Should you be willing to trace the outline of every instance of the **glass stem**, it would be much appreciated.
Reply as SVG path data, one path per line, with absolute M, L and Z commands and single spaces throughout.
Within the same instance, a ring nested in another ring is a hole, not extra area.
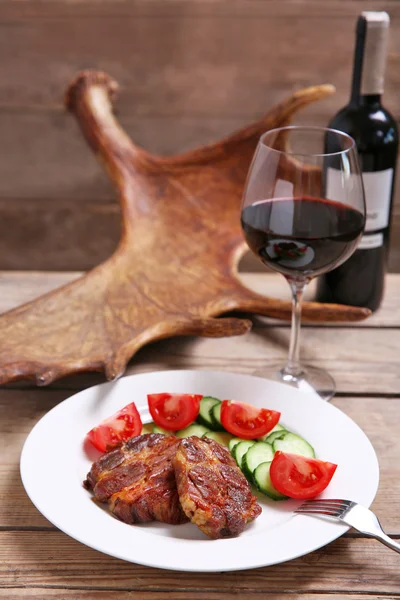
M 301 316 L 302 308 L 302 302 L 303 294 L 308 282 L 307 280 L 288 280 L 292 293 L 292 309 L 291 332 L 289 352 L 287 364 L 283 370 L 283 374 L 295 377 L 300 376 L 303 370 L 300 365 L 299 359 L 300 337 Z

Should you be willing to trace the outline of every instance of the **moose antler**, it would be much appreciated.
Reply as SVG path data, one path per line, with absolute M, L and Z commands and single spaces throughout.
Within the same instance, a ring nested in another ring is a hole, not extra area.
M 108 260 L 77 280 L 7 313 L 0 317 L 0 383 L 21 379 L 34 379 L 38 385 L 45 385 L 58 378 L 74 372 L 104 370 L 108 379 L 115 379 L 123 373 L 127 363 L 139 348 L 151 341 L 175 335 L 230 336 L 246 333 L 251 327 L 250 321 L 231 317 L 220 319 L 214 317 L 230 311 L 238 310 L 285 319 L 290 317 L 291 303 L 261 296 L 243 286 L 237 276 L 237 265 L 245 249 L 239 221 L 239 206 L 246 175 L 260 134 L 268 129 L 288 124 L 297 110 L 332 93 L 334 87 L 326 85 L 301 90 L 268 112 L 262 119 L 219 142 L 173 157 L 154 156 L 133 144 L 113 116 L 111 103 L 118 86 L 106 73 L 86 71 L 80 74 L 70 86 L 66 98 L 67 107 L 76 117 L 88 142 L 108 171 L 117 189 L 122 211 L 122 236 L 117 250 Z M 340 321 L 363 319 L 369 314 L 368 310 L 351 307 L 304 303 L 304 319 L 311 321 L 335 320 Z

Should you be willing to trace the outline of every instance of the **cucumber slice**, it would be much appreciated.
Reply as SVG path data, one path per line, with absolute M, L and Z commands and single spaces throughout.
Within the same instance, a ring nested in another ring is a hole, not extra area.
M 152 421 L 151 423 L 145 424 L 142 425 L 142 428 L 141 435 L 146 434 L 152 433 L 154 432 L 153 429 L 155 425 Z
M 273 444 L 275 440 L 280 439 L 287 433 L 289 433 L 287 430 L 283 429 L 282 430 L 276 431 L 271 432 L 265 436 L 264 441 L 272 445 Z
M 176 432 L 175 433 L 176 437 L 183 438 L 191 436 L 203 437 L 208 432 L 207 428 L 202 425 L 194 423 L 185 428 Z
M 260 441 L 262 439 L 264 442 L 266 438 L 271 434 L 277 431 L 281 431 L 286 430 L 282 425 L 278 423 L 278 424 L 273 427 L 272 430 L 271 430 L 261 438 L 260 437 Z
M 234 447 L 239 443 L 246 440 L 244 440 L 240 438 L 234 437 L 229 441 L 228 446 L 228 447 L 232 455 L 233 456 L 234 456 L 233 453 Z
M 253 481 L 253 474 L 256 468 L 262 463 L 267 462 L 271 462 L 274 455 L 274 451 L 271 444 L 264 442 L 257 442 L 256 444 L 249 448 L 245 455 L 243 457 L 241 467 L 244 474 L 249 481 Z
M 255 470 L 253 474 L 253 478 L 256 486 L 261 492 L 269 497 L 274 500 L 283 500 L 288 498 L 279 492 L 272 484 L 270 477 L 270 468 L 271 462 L 265 462 L 258 465 Z
M 281 431 L 286 431 L 286 428 L 285 428 L 281 425 L 279 423 L 273 427 L 269 432 L 260 438 L 259 437 L 259 441 L 266 441 L 269 436 L 276 432 Z
M 210 416 L 210 412 L 212 408 L 221 402 L 216 398 L 208 396 L 204 396 L 200 402 L 200 408 L 197 420 L 198 423 L 204 426 L 208 429 L 212 429 L 213 423 Z
M 218 402 L 220 403 L 214 405 L 210 410 L 209 414 L 212 425 L 211 426 L 212 430 L 217 431 L 225 431 L 225 430 L 221 423 L 221 402 Z
M 203 437 L 206 437 L 214 440 L 225 446 L 228 446 L 229 442 L 233 439 L 233 437 L 230 433 L 226 432 L 218 432 L 213 431 L 205 433 Z
M 174 432 L 160 427 L 157 425 L 153 424 L 152 432 L 169 436 L 174 435 Z
M 268 433 L 273 433 L 273 432 L 282 430 L 282 431 L 287 429 L 282 425 L 279 422 L 278 424 L 274 426 L 274 428 Z
M 292 453 L 311 458 L 315 458 L 315 452 L 311 445 L 305 440 L 299 436 L 291 432 L 287 432 L 281 439 L 276 439 L 273 444 L 274 451 L 279 450 L 283 452 Z
M 242 463 L 242 461 L 243 457 L 246 453 L 252 446 L 256 444 L 257 443 L 253 440 L 246 440 L 239 442 L 234 448 L 232 454 L 238 465 L 241 469 Z

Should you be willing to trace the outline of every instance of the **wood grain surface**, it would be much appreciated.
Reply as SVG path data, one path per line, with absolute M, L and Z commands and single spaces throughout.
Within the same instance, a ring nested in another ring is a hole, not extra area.
M 145 590 L 135 591 L 116 591 L 84 590 L 46 589 L 45 587 L 29 588 L 24 587 L 18 590 L 0 590 L 0 597 L 9 600 L 18 600 L 22 598 L 46 600 L 163 600 L 171 598 L 171 590 L 157 591 L 149 591 Z M 398 600 L 398 595 L 343 594 L 329 593 L 305 594 L 289 591 L 284 593 L 272 594 L 267 593 L 264 597 L 270 600 L 282 600 L 282 598 L 289 600 L 369 600 Z M 237 599 L 256 600 L 260 598 L 259 592 L 245 590 L 227 595 L 220 592 L 214 592 L 195 590 L 190 597 L 199 600 L 221 600 L 230 596 Z M 187 600 L 189 597 L 187 592 L 173 591 L 173 600 Z
M 314 593 L 326 591 L 346 593 L 396 594 L 400 586 L 400 575 L 393 551 L 387 550 L 374 540 L 351 537 L 343 537 L 324 548 L 304 557 L 279 565 L 245 571 L 227 572 L 223 574 L 197 573 L 190 574 L 144 567 L 118 560 L 92 550 L 58 531 L 9 531 L 0 533 L 0 576 L 4 587 L 67 587 L 78 589 L 87 588 L 115 590 L 156 591 L 169 589 L 170 594 L 184 590 L 188 599 L 198 591 L 219 593 L 228 598 L 234 589 L 236 594 L 243 592 L 272 593 L 286 593 L 290 591 Z
M 19 476 L 19 457 L 24 441 L 32 427 L 45 413 L 72 393 L 93 383 L 88 375 L 60 381 L 46 389 L 36 389 L 21 383 L 0 391 L 0 438 L 3 442 L 0 460 L 0 599 L 17 600 L 25 598 L 39 600 L 158 600 L 174 597 L 178 600 L 224 600 L 265 598 L 269 600 L 388 600 L 400 599 L 400 573 L 397 554 L 353 531 L 321 550 L 285 564 L 237 573 L 191 574 L 152 569 L 114 559 L 84 546 L 59 531 L 38 512 L 25 493 Z M 378 455 L 381 479 L 378 493 L 373 506 L 387 532 L 400 540 L 400 463 L 398 459 L 400 452 L 400 387 L 398 379 L 387 383 L 388 371 L 400 372 L 398 351 L 400 276 L 388 277 L 385 300 L 381 309 L 366 325 L 339 327 L 305 326 L 303 332 L 303 351 L 316 359 L 326 353 L 325 366 L 333 371 L 338 383 L 338 394 L 332 402 L 351 417 L 368 435 Z M 211 367 L 211 357 L 219 357 L 221 369 L 248 373 L 254 356 L 283 356 L 286 349 L 288 328 L 264 318 L 255 332 L 241 338 L 247 342 L 233 352 L 222 340 L 204 341 L 206 345 L 180 339 L 155 344 L 132 372 L 169 368 L 172 354 L 175 368 L 183 368 L 188 364 L 201 368 Z M 78 273 L 3 273 L 0 282 L 5 294 L 0 295 L 0 312 L 77 277 Z M 278 276 L 252 274 L 244 278 L 247 285 L 259 290 L 269 277 L 269 285 L 279 296 L 284 290 Z M 349 381 L 353 380 L 351 394 L 346 393 L 348 387 L 343 376 L 346 361 Z M 368 353 L 370 358 L 367 366 L 363 363 Z M 343 370 L 337 369 L 340 360 Z
M 30 301 L 59 287 L 78 279 L 83 273 L 79 271 L 59 272 L 37 271 L 0 271 L 0 314 L 17 306 Z M 400 290 L 397 284 L 397 278 L 395 274 L 388 274 L 386 278 L 385 293 L 381 309 L 371 315 L 368 319 L 357 322 L 324 324 L 324 326 L 335 327 L 373 327 L 377 326 L 386 327 L 400 327 Z M 281 275 L 265 270 L 261 273 L 239 272 L 239 278 L 245 286 L 262 295 L 268 292 L 271 297 L 290 300 L 290 290 L 286 281 Z M 314 300 L 316 282 L 311 282 L 305 293 L 305 299 Z M 265 324 L 275 324 L 279 323 L 271 319 L 260 317 L 257 321 L 257 326 L 261 327 Z M 289 323 L 279 321 L 280 327 L 289 327 Z M 304 323 L 303 327 L 309 327 L 311 323 Z
M 397 0 L 374 1 L 324 0 L 263 0 L 134 0 L 130 2 L 107 0 L 20 2 L 5 0 L 0 5 L 0 127 L 4 151 L 0 167 L 0 269 L 88 269 L 106 259 L 119 240 L 119 213 L 112 187 L 81 139 L 75 124 L 63 109 L 63 93 L 68 82 L 81 68 L 96 68 L 106 70 L 121 83 L 122 91 L 118 104 L 118 117 L 130 136 L 150 152 L 170 155 L 221 138 L 262 115 L 267 108 L 303 86 L 328 82 L 336 85 L 336 95 L 299 114 L 297 122 L 325 125 L 333 114 L 347 101 L 351 76 L 355 21 L 361 9 L 388 10 L 392 20 L 384 102 L 398 120 L 400 114 L 396 95 L 400 79 L 400 8 Z M 392 239 L 390 270 L 400 270 L 400 228 L 396 222 Z M 399 214 L 400 185 L 397 185 L 395 212 Z M 251 269 L 257 268 L 257 262 L 251 261 Z

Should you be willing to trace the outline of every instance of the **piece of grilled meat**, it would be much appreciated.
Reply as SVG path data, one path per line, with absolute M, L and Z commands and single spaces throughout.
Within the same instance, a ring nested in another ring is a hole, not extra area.
M 226 448 L 211 439 L 192 436 L 182 440 L 172 461 L 175 473 L 180 502 L 186 514 L 205 534 L 214 539 L 236 536 L 242 532 L 246 524 L 258 517 L 262 510 L 252 492 L 249 484 Z
M 145 434 L 130 439 L 119 448 L 105 454 L 93 464 L 84 484 L 87 488 L 93 491 L 95 498 L 101 502 L 108 502 L 111 512 L 122 521 L 130 524 L 147 522 L 154 520 L 172 524 L 178 524 L 188 521 L 180 503 L 177 491 L 174 472 L 171 462 L 181 440 L 173 436 L 166 436 L 158 434 Z

